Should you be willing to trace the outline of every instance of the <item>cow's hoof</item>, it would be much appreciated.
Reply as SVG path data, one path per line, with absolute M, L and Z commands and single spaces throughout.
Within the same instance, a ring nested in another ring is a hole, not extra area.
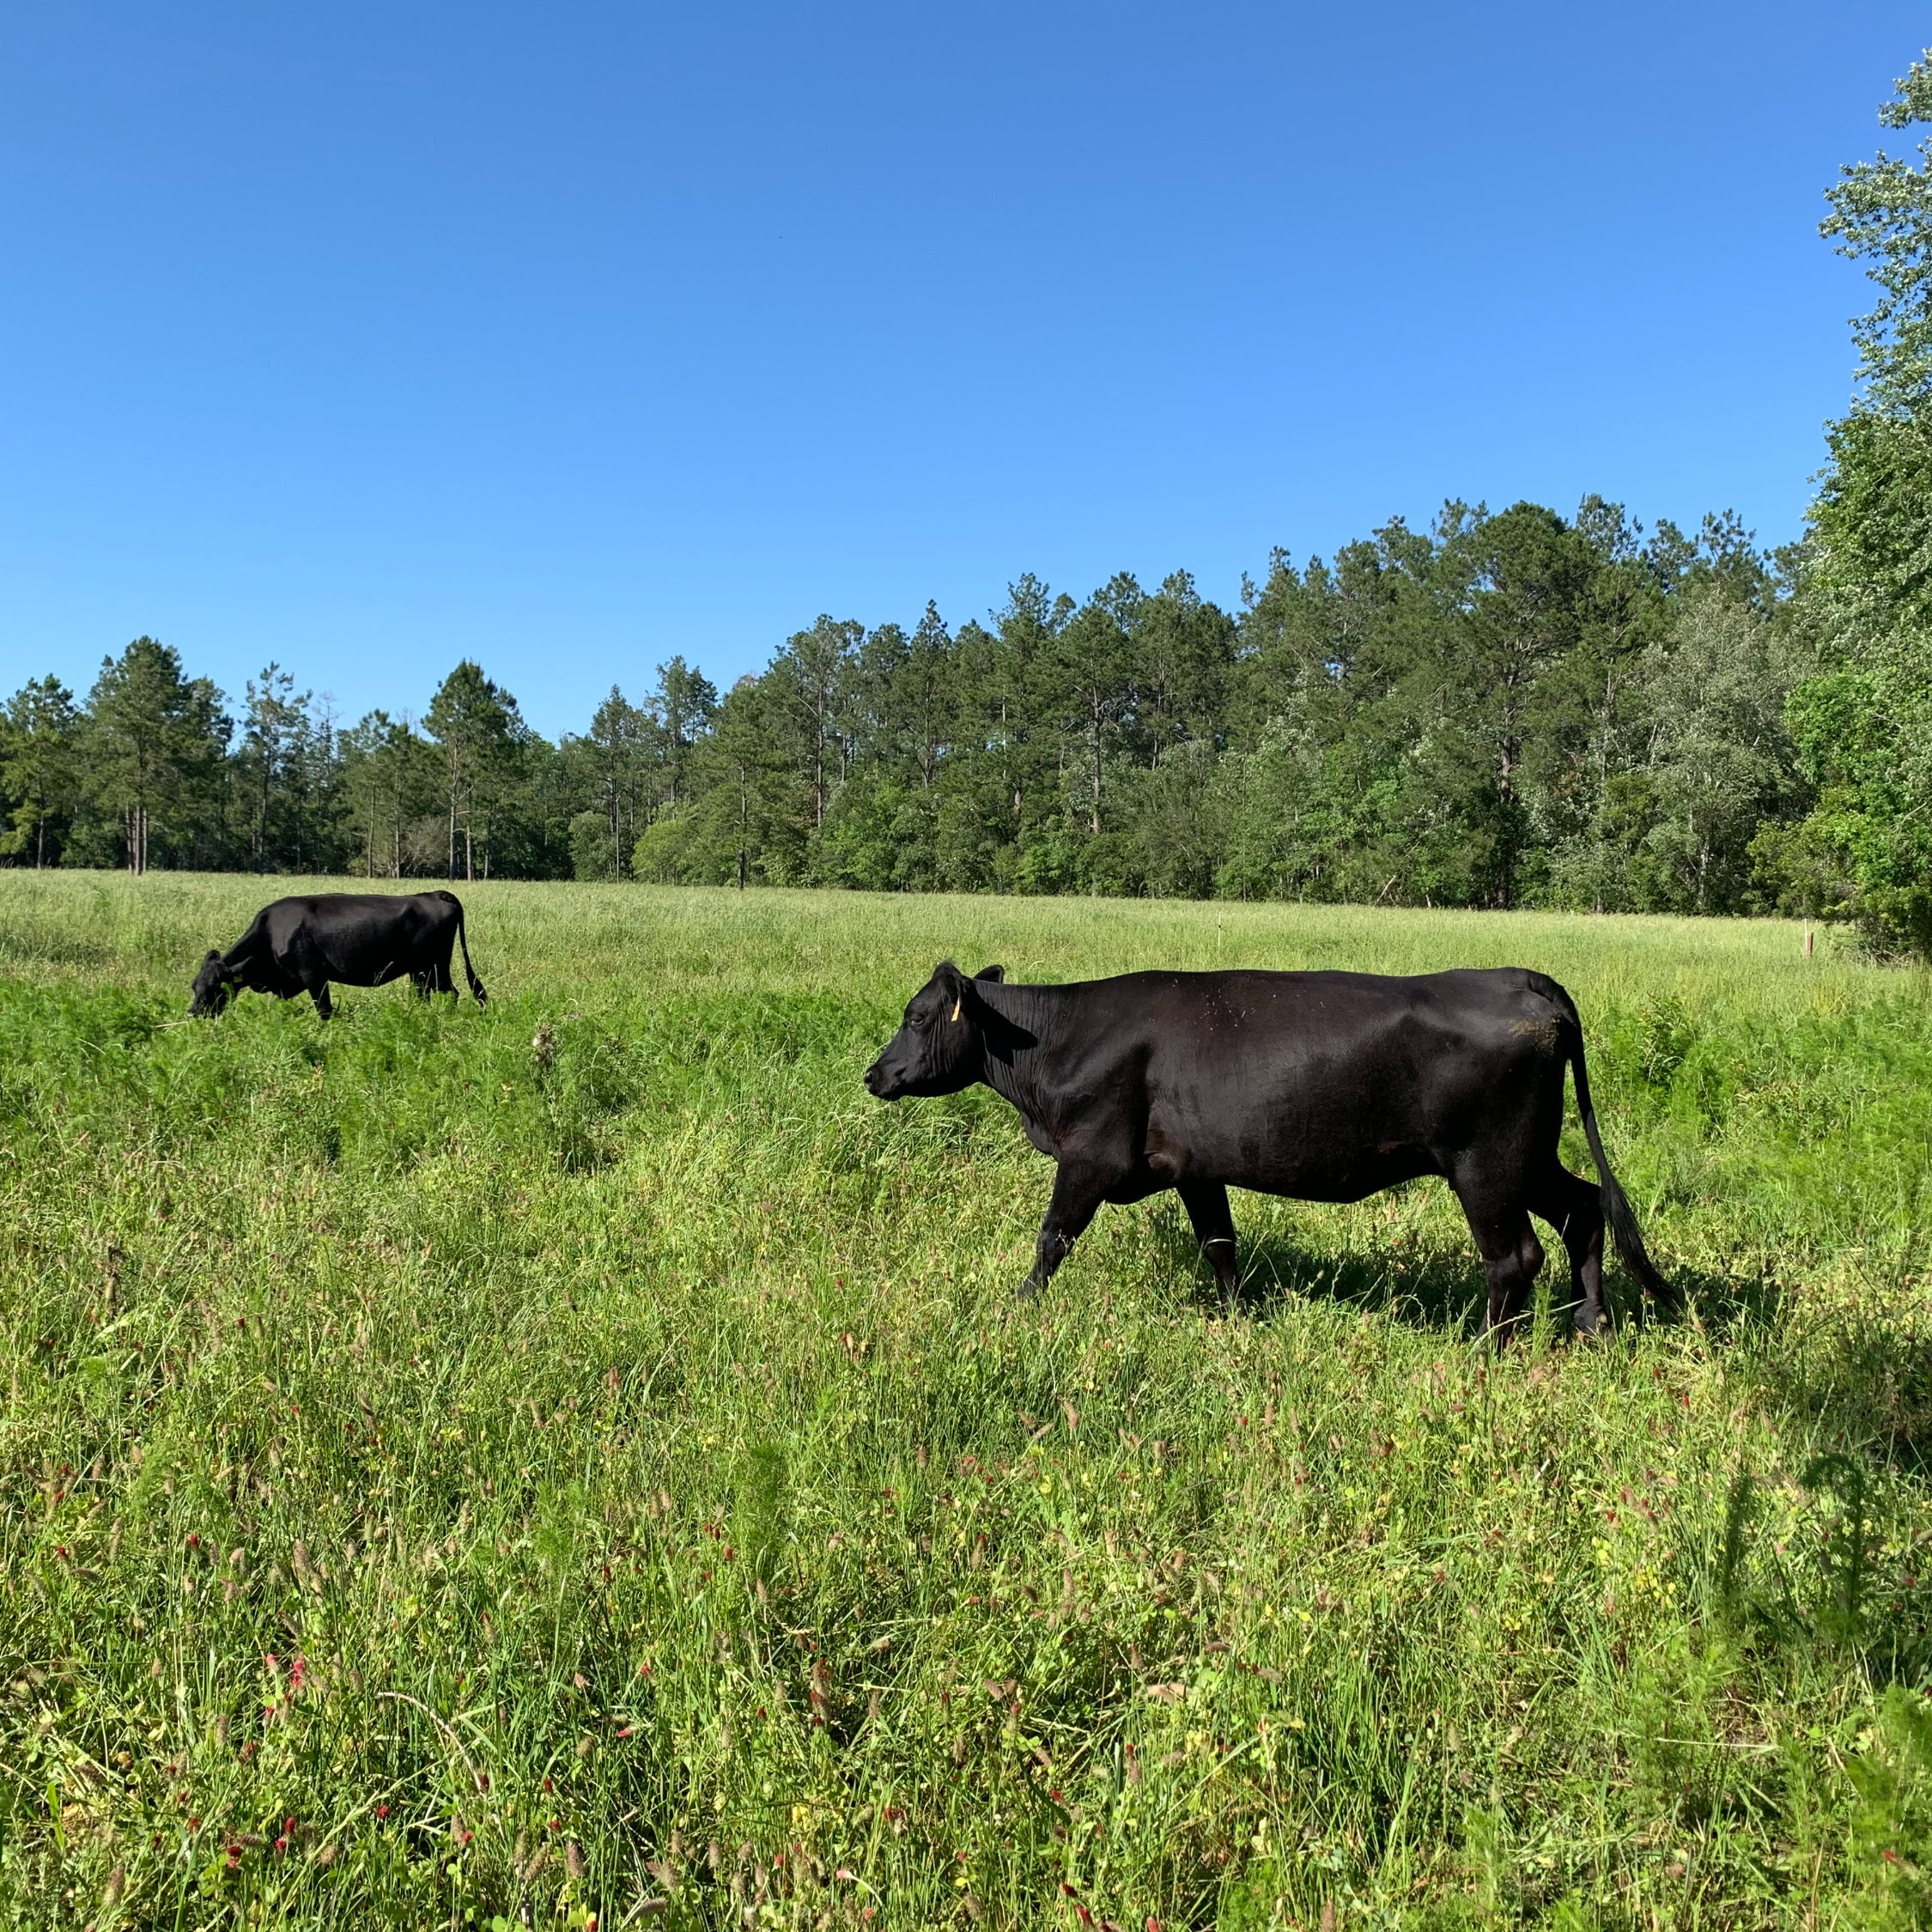
M 1030 1302 L 1038 1297 L 1041 1285 L 1033 1277 L 1029 1276 L 1019 1284 L 1015 1291 L 1015 1299 L 1023 1302 Z

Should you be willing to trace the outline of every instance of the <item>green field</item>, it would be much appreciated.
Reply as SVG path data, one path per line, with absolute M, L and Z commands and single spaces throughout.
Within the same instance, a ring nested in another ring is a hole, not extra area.
M 351 989 L 326 1027 L 307 1005 L 244 998 L 218 1022 L 181 1024 L 193 964 L 276 890 L 255 879 L 0 872 L 0 1900 L 30 1925 L 792 1926 L 1912 1926 L 1932 1914 L 1932 1508 L 1923 1458 L 1932 1442 L 1932 1018 L 1926 982 L 1768 923 L 499 884 L 464 889 L 489 1008 Z M 1690 1291 L 1693 1317 L 1579 1346 L 1548 1321 L 1498 1361 L 1468 1340 L 1483 1277 L 1453 1200 L 1435 1182 L 1344 1209 L 1235 1197 L 1250 1309 L 1224 1320 L 1173 1198 L 1103 1214 L 1041 1300 L 1016 1301 L 1051 1174 L 990 1093 L 881 1108 L 857 1077 L 940 956 L 1045 980 L 1160 965 L 1537 966 L 1580 1003 L 1607 1142 L 1660 1263 Z

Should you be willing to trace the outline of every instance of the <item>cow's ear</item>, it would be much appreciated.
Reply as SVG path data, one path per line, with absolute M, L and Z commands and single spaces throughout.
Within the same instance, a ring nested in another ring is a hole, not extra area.
M 990 964 L 980 969 L 974 976 L 977 981 L 998 982 L 1003 981 L 1005 978 L 1005 968 L 999 964 Z
M 203 963 L 205 965 L 210 962 L 218 962 L 222 956 L 217 949 L 210 948 L 205 955 Z
M 932 983 L 938 987 L 946 1003 L 949 1021 L 955 1022 L 961 1020 L 968 982 L 954 962 L 949 959 L 941 961 L 935 969 Z

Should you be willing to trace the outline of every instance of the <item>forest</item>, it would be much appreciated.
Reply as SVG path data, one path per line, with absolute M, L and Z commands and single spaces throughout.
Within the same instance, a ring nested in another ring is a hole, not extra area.
M 1571 516 L 1526 501 L 1499 511 L 1452 501 L 1423 529 L 1398 518 L 1325 558 L 1274 554 L 1227 611 L 1179 569 L 1151 590 L 1123 573 L 1079 600 L 1023 574 L 998 611 L 951 625 L 932 603 L 909 626 L 821 617 L 725 693 L 675 654 L 646 690 L 613 688 L 581 732 L 550 743 L 479 664 L 459 662 L 419 713 L 375 711 L 347 726 L 273 662 L 232 699 L 155 638 L 134 639 L 80 696 L 50 675 L 25 683 L 0 716 L 0 860 L 16 865 L 757 884 L 1736 914 L 1776 910 L 1856 921 L 1876 951 L 1925 953 L 1932 932 L 1932 167 L 1880 155 L 1843 170 L 1823 233 L 1871 274 L 1881 299 L 1852 331 L 1860 361 L 1852 409 L 1827 429 L 1828 459 L 1801 541 L 1766 552 L 1730 513 L 1708 515 L 1694 534 L 1591 495 Z M 1880 117 L 1894 128 L 1932 119 L 1932 70 L 1918 63 Z
M 1694 538 L 1664 523 L 1649 538 L 1616 507 L 1592 500 L 1571 520 L 1528 503 L 1495 514 L 1452 503 L 1426 532 L 1394 521 L 1327 561 L 1275 556 L 1232 613 L 1202 598 L 1182 571 L 1150 592 L 1122 574 L 1079 603 L 1023 575 L 997 613 L 951 629 L 933 605 L 911 627 L 821 617 L 724 696 L 677 656 L 634 698 L 614 688 L 583 731 L 551 744 L 525 724 L 517 699 L 468 660 L 455 666 L 417 718 L 376 711 L 345 728 L 273 664 L 234 702 L 146 636 L 106 662 L 82 702 L 50 677 L 29 683 L 8 703 L 2 765 L 13 862 L 452 878 L 517 877 L 1358 901 L 1458 906 L 1751 910 L 1811 887 L 1792 866 L 1789 835 L 1816 794 L 1786 713 L 1813 655 L 1793 616 L 1787 562 L 1759 555 L 1733 519 L 1711 517 Z

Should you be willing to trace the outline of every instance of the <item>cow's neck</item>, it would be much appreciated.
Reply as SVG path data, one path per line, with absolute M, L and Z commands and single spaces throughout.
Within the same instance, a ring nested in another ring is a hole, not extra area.
M 983 1004 L 1027 1039 L 1024 1044 L 1017 1040 L 1001 1044 L 987 1039 L 982 1045 L 983 1080 L 1030 1121 L 1042 1118 L 1043 1101 L 1037 1078 L 1042 1048 L 1049 1042 L 1055 1030 L 1054 988 L 982 981 L 975 988 Z

